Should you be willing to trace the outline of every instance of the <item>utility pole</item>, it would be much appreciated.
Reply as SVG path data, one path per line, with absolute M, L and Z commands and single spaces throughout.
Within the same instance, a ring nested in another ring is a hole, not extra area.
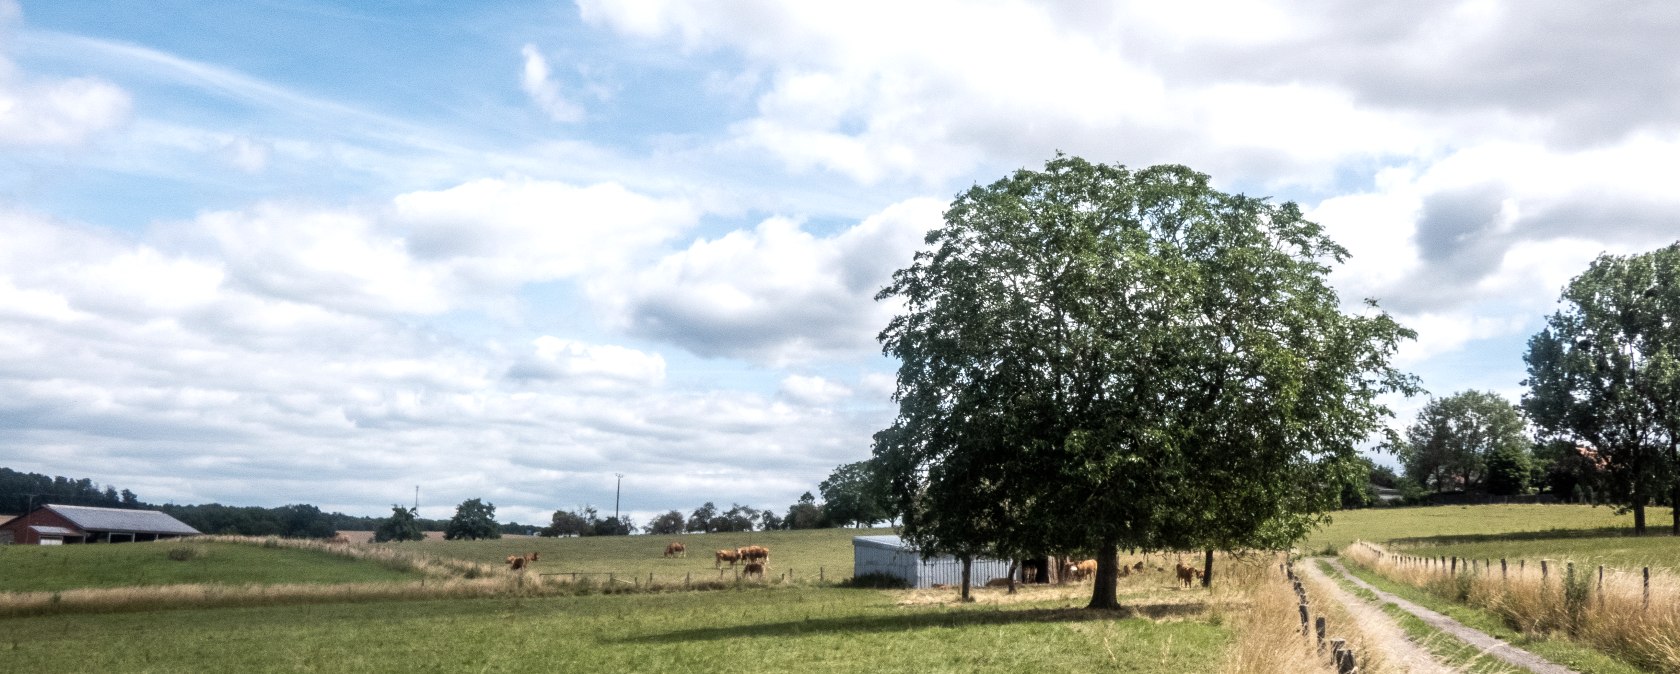
M 417 484 L 415 487 L 415 494 L 414 509 L 415 517 L 417 518 L 418 505 L 419 495 L 419 487 Z
M 615 520 L 622 528 L 622 519 L 620 519 L 619 508 L 623 473 L 615 473 L 615 475 L 618 479 L 617 484 L 615 487 Z

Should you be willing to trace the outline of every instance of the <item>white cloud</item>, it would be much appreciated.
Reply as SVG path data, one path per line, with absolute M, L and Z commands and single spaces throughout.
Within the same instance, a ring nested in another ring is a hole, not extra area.
M 509 376 L 519 379 L 538 380 L 597 382 L 642 387 L 659 386 L 665 379 L 666 363 L 661 355 L 614 345 L 595 345 L 546 335 L 533 341 L 533 351 L 510 369 Z
M 583 120 L 584 114 L 582 107 L 566 99 L 560 92 L 558 84 L 552 79 L 548 63 L 534 45 L 527 44 L 522 49 L 524 63 L 521 78 L 521 87 L 548 117 L 559 122 L 577 122 Z
M 817 237 L 786 218 L 768 218 L 751 231 L 738 230 L 713 240 L 702 240 L 622 282 L 624 295 L 603 297 L 618 308 L 624 327 L 637 335 L 674 343 L 703 356 L 731 356 L 772 363 L 798 362 L 823 355 L 853 356 L 871 351 L 875 336 L 898 307 L 873 301 L 874 294 L 889 281 L 891 272 L 908 264 L 929 228 L 938 225 L 944 204 L 927 198 L 898 203 L 831 237 Z
M 96 133 L 116 126 L 126 119 L 132 104 L 129 94 L 117 86 L 92 78 L 37 80 L 26 79 L 0 57 L 0 146 L 52 146 L 80 144 Z
M 789 375 L 781 381 L 780 394 L 800 405 L 813 406 L 830 406 L 851 396 L 853 391 L 846 386 L 819 376 Z

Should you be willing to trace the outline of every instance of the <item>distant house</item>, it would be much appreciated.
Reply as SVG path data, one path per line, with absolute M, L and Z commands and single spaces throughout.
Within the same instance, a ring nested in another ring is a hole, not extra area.
M 156 511 L 61 505 L 44 505 L 31 512 L 0 524 L 0 543 L 51 545 L 87 543 L 114 543 L 157 540 L 200 535 L 196 529 L 164 513 Z
M 914 588 L 927 588 L 936 585 L 959 585 L 962 581 L 962 563 L 954 557 L 942 556 L 923 560 L 916 549 L 897 536 L 857 536 L 853 538 L 854 550 L 854 575 L 883 574 L 898 577 Z M 976 557 L 971 564 L 971 584 L 981 586 L 990 580 L 1009 577 L 1010 568 L 1007 561 Z

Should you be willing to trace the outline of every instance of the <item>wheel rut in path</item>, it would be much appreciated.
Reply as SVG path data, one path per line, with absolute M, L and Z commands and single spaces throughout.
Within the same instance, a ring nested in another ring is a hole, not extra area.
M 1382 670 L 1396 674 L 1455 674 L 1462 670 L 1441 663 L 1426 649 L 1410 639 L 1396 621 L 1376 604 L 1369 603 L 1346 590 L 1327 575 L 1314 563 L 1315 559 L 1305 559 L 1297 568 L 1298 573 L 1314 581 L 1312 589 L 1329 594 L 1328 599 L 1343 606 L 1365 637 L 1365 648 L 1381 650 Z
M 1579 674 L 1574 670 L 1569 669 L 1509 644 L 1486 633 L 1463 624 L 1449 617 L 1376 588 L 1348 572 L 1339 559 L 1328 559 L 1329 564 L 1348 581 L 1375 594 L 1382 601 L 1391 603 L 1419 618 L 1432 627 L 1474 646 L 1486 654 L 1513 665 L 1527 669 L 1537 674 Z

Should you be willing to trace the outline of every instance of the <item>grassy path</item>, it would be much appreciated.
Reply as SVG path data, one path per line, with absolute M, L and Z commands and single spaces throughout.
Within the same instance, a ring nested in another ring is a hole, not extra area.
M 1328 562 L 1341 575 L 1355 585 L 1370 592 L 1382 601 L 1391 603 L 1423 621 L 1430 626 L 1472 645 L 1493 657 L 1538 674 L 1576 674 L 1574 670 L 1559 665 L 1527 651 L 1515 647 L 1486 633 L 1463 624 L 1449 617 L 1381 590 L 1352 575 L 1341 563 L 1340 559 L 1332 559 Z

